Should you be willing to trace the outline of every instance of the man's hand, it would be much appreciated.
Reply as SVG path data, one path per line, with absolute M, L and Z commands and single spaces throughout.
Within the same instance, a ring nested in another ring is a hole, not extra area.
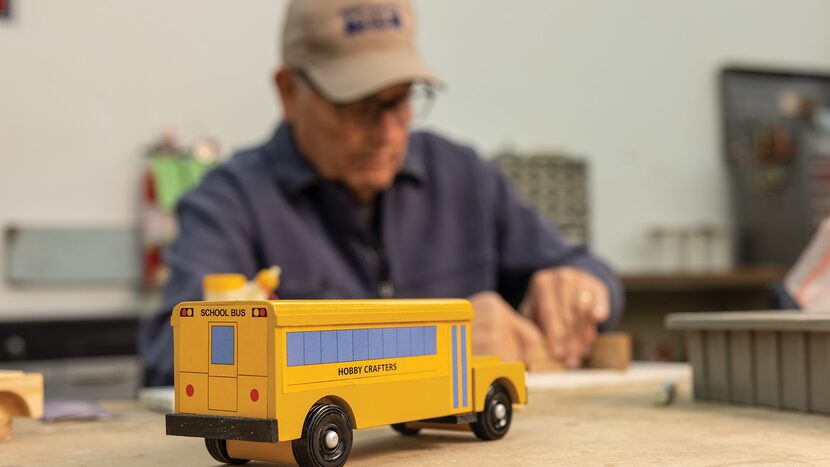
M 550 354 L 570 367 L 578 366 L 581 360 L 590 350 L 596 339 L 596 326 L 608 319 L 610 312 L 610 302 L 609 293 L 604 283 L 589 273 L 569 267 L 538 270 L 532 277 L 524 300 L 520 307 L 522 314 L 536 323 L 542 331 L 546 345 Z
M 474 309 L 475 314 L 472 324 L 472 341 L 473 353 L 479 355 L 496 355 L 507 361 L 523 360 L 528 365 L 534 350 L 543 346 L 544 342 L 542 334 L 536 326 L 529 320 L 522 316 L 505 301 L 498 293 L 489 291 L 479 293 L 469 297 Z

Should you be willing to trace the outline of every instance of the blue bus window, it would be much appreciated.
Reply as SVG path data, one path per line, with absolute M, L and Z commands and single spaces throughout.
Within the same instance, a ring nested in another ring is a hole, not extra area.
M 424 351 L 426 355 L 432 355 L 436 354 L 436 326 L 426 326 L 424 329 Z
M 349 362 L 354 360 L 353 334 L 353 330 L 338 330 L 337 333 L 337 348 L 338 362 Z
M 287 335 L 287 358 L 288 366 L 299 366 L 304 364 L 304 357 L 303 336 L 303 332 L 289 332 Z
M 392 358 L 397 357 L 397 335 L 396 328 L 383 328 L 382 333 L 382 353 L 382 358 Z
M 321 348 L 322 354 L 321 363 L 332 363 L 338 361 L 337 331 L 321 331 Z
M 304 333 L 304 365 L 315 364 L 321 364 L 321 333 L 318 331 L 308 331 Z
M 211 364 L 234 365 L 234 326 L 213 326 L 211 329 Z
M 368 329 L 359 329 L 353 331 L 353 347 L 354 349 L 353 360 L 365 360 L 369 359 L 369 348 Z
M 397 328 L 397 357 L 407 357 L 413 355 L 412 351 L 411 342 L 411 328 L 407 327 Z
M 425 355 L 424 346 L 424 327 L 411 327 L 411 352 L 413 356 L 418 356 Z
M 368 329 L 368 359 L 378 359 L 383 358 L 383 329 L 378 328 L 374 329 Z

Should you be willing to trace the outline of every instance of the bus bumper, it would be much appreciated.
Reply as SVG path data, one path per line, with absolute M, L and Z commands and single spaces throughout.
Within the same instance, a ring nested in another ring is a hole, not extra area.
M 277 420 L 268 419 L 190 414 L 166 414 L 166 435 L 171 435 L 218 439 L 263 442 L 278 442 Z

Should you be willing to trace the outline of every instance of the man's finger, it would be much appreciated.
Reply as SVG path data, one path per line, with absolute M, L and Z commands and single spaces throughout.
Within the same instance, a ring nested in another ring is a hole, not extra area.
M 552 360 L 541 331 L 532 321 L 518 314 L 514 314 L 510 324 L 521 349 L 521 359 L 525 362 L 527 369 L 535 369 L 538 367 L 545 367 Z
M 610 317 L 610 298 L 607 291 L 604 286 L 602 286 L 597 288 L 595 302 L 592 308 L 592 317 L 595 323 L 603 323 Z
M 597 332 L 596 323 L 591 319 L 587 319 L 583 321 L 582 333 L 583 345 L 583 349 L 582 355 L 583 357 L 588 355 L 593 346 L 596 341 L 597 336 Z
M 579 307 L 578 293 L 582 284 L 581 276 L 577 274 L 567 273 L 562 273 L 557 288 L 562 304 L 561 314 L 566 326 L 567 332 L 565 339 L 566 350 L 565 361 L 567 366 L 573 368 L 579 365 L 583 351 L 582 332 L 582 318 Z
M 552 284 L 545 284 L 543 285 L 534 287 L 535 299 L 536 297 L 534 314 L 542 330 L 550 352 L 557 360 L 565 360 L 567 349 L 567 338 L 568 328 L 563 316 L 563 306 L 561 298 L 557 292 L 558 287 Z
M 511 320 L 512 326 L 522 348 L 526 349 L 543 342 L 544 338 L 539 328 L 531 322 L 517 313 L 513 313 Z

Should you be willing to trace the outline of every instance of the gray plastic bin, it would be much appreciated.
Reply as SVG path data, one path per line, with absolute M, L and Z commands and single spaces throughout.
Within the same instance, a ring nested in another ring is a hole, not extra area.
M 697 399 L 830 414 L 830 313 L 769 312 L 682 313 L 670 314 L 666 320 L 666 327 L 671 330 L 684 331 L 690 363 L 693 368 L 694 394 Z

